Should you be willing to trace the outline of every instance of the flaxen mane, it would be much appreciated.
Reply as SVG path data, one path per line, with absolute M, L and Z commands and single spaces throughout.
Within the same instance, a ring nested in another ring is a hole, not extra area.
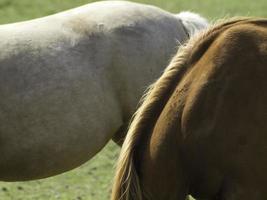
M 143 102 L 139 109 L 136 112 L 128 131 L 127 136 L 123 145 L 121 151 L 117 165 L 117 168 L 113 187 L 111 200 L 144 200 L 144 196 L 137 172 L 135 166 L 135 152 L 144 131 L 152 128 L 177 84 L 194 63 L 199 59 L 214 40 L 221 32 L 233 24 L 240 23 L 250 20 L 250 18 L 241 18 L 237 19 L 233 19 L 218 23 L 217 25 L 214 25 L 207 30 L 195 36 L 189 40 L 187 44 L 179 48 L 178 52 L 173 59 L 162 75 L 149 89 L 143 98 Z

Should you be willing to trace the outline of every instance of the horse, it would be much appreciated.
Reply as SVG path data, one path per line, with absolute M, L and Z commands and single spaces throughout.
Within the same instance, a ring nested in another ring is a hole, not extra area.
M 103 1 L 89 4 L 53 15 L 28 21 L 2 25 L 0 27 L 0 111 L 0 139 L 1 143 L 0 180 L 5 181 L 21 181 L 37 179 L 48 177 L 67 171 L 79 166 L 90 159 L 101 150 L 123 125 L 127 123 L 134 111 L 139 99 L 147 85 L 158 77 L 168 61 L 175 52 L 178 44 L 184 42 L 191 34 L 207 26 L 206 20 L 197 14 L 184 12 L 177 14 L 173 14 L 153 6 L 123 1 Z
M 191 38 L 188 43 L 181 47 L 159 79 L 151 85 L 133 119 L 122 147 L 117 166 L 112 192 L 111 200 L 184 200 L 189 193 L 197 199 L 218 200 L 236 200 L 267 199 L 267 174 L 267 153 L 266 149 L 267 135 L 267 47 L 267 19 L 255 18 L 244 18 L 240 17 L 220 22 L 210 27 L 205 31 Z

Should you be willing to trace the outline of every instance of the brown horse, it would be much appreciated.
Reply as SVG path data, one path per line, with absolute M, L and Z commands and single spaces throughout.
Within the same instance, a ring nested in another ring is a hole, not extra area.
M 112 200 L 184 200 L 189 193 L 196 198 L 212 199 L 243 200 L 267 199 L 267 67 L 267 19 L 241 18 L 217 24 L 205 32 L 193 38 L 182 48 L 178 52 L 163 74 L 149 90 L 141 106 L 138 110 L 131 124 L 120 155 L 112 195 Z

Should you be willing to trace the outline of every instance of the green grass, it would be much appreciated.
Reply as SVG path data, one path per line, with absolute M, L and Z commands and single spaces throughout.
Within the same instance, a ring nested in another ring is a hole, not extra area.
M 0 199 L 3 200 L 107 200 L 110 193 L 111 184 L 114 168 L 114 164 L 118 154 L 119 148 L 114 144 L 110 142 L 107 147 L 93 159 L 81 167 L 61 175 L 55 177 L 37 181 L 12 183 L 0 182 Z M 257 0 L 257 2 L 249 0 L 189 0 L 156 0 L 152 1 L 146 0 L 137 0 L 137 2 L 142 2 L 155 5 L 170 11 L 176 13 L 182 10 L 190 10 L 200 13 L 211 20 L 226 16 L 245 15 L 267 17 L 267 7 L 266 0 Z M 47 15 L 88 3 L 93 1 L 82 0 L 8 0 L 0 0 L 0 23 L 7 23 L 25 20 Z
M 136 2 L 141 2 L 155 5 L 172 12 L 178 12 L 182 10 L 189 10 L 197 12 L 202 14 L 210 19 L 219 18 L 226 16 L 245 15 L 267 17 L 267 7 L 266 0 L 257 0 L 257 2 L 250 0 L 222 0 L 224 1 L 218 0 L 136 0 Z M 86 0 L 33 0 L 0 0 L 0 23 L 5 23 L 19 21 L 34 18 L 51 14 L 64 10 L 79 6 L 94 1 Z

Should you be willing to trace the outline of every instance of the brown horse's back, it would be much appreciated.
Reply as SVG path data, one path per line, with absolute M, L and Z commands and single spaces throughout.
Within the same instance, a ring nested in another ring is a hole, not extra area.
M 138 200 L 142 199 L 149 200 L 184 200 L 185 196 L 190 193 L 199 198 L 237 200 L 267 199 L 267 174 L 267 114 L 267 20 L 246 19 L 225 23 L 216 27 L 195 42 L 190 43 L 194 46 L 186 50 L 185 62 L 180 63 L 172 62 L 163 75 L 155 84 L 137 113 L 126 139 L 119 164 L 123 164 L 119 170 L 122 186 L 130 179 L 123 180 L 122 171 L 127 175 L 131 176 L 132 167 L 136 169 L 134 176 L 138 176 L 136 184 L 141 187 L 142 198 L 122 198 L 122 200 Z M 171 78 L 166 75 L 176 66 L 183 75 L 178 79 L 176 74 Z M 164 77 L 175 81 L 162 85 Z M 122 163 L 128 159 L 135 165 L 133 166 Z M 129 183 L 126 193 L 130 191 L 133 183 Z M 115 193 L 119 182 L 116 178 Z M 160 90 L 168 91 L 166 94 Z M 120 191 L 121 195 L 126 191 Z M 179 52 L 176 57 L 180 57 Z

